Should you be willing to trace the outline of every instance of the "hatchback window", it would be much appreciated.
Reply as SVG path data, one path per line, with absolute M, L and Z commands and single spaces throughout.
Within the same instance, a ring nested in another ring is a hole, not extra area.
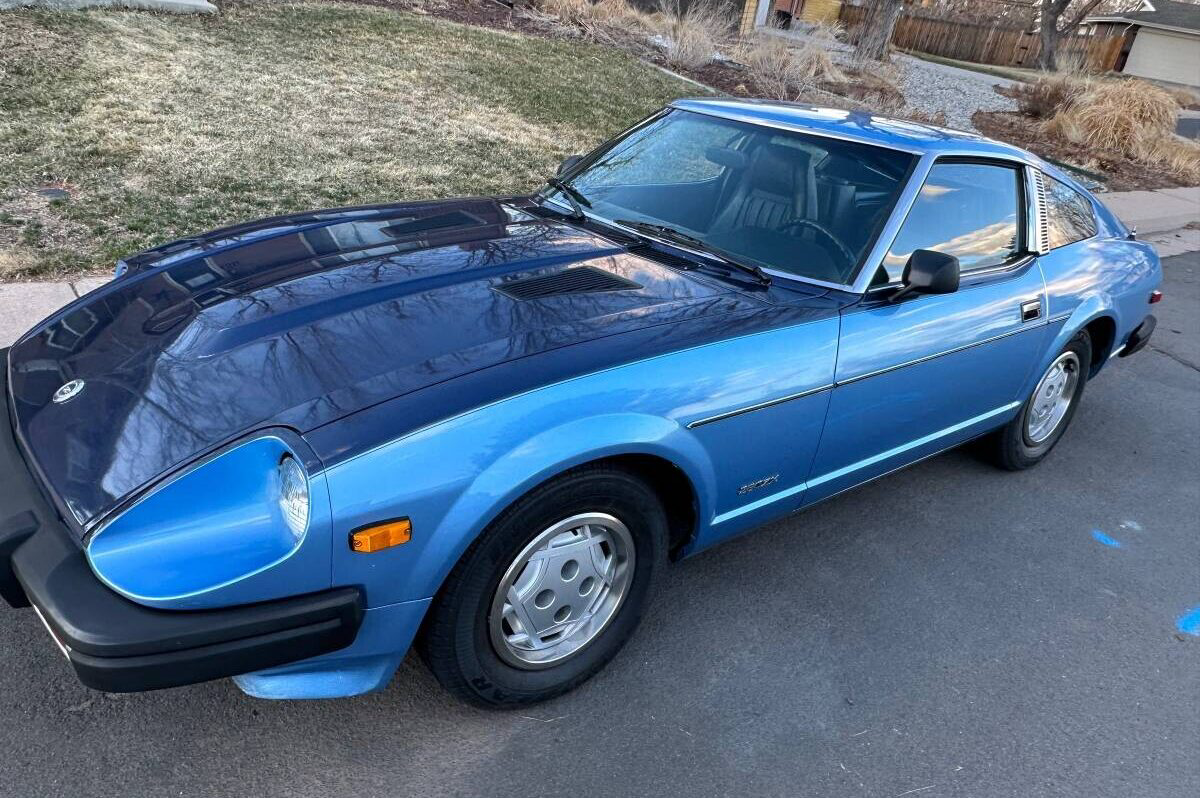
M 1046 207 L 1049 247 L 1053 249 L 1092 237 L 1096 234 L 1097 229 L 1092 207 L 1089 201 L 1078 192 L 1067 185 L 1043 173 L 1046 197 Z
M 900 281 L 907 259 L 916 248 L 934 250 L 957 257 L 964 272 L 1003 264 L 1021 252 L 1020 217 L 1020 174 L 1018 169 L 989 164 L 948 162 L 935 164 L 894 241 L 875 280 L 876 284 Z

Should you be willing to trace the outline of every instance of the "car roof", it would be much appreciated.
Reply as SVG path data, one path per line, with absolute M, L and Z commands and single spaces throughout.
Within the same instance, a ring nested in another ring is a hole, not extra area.
M 1021 149 L 977 134 L 928 124 L 886 117 L 864 112 L 769 100 L 690 98 L 672 102 L 670 107 L 761 125 L 842 138 L 915 153 L 958 154 L 1014 158 L 1030 163 L 1037 163 L 1041 160 Z

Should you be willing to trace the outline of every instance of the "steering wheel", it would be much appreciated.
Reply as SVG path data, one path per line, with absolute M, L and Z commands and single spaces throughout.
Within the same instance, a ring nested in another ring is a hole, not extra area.
M 847 264 L 852 265 L 857 262 L 857 256 L 835 235 L 822 225 L 809 219 L 797 218 L 784 223 L 780 229 L 781 231 L 799 227 L 806 227 L 814 230 L 832 243 L 839 252 L 846 260 Z

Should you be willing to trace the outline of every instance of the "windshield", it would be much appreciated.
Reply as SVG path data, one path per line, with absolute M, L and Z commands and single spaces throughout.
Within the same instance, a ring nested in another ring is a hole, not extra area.
M 603 219 L 643 222 L 669 226 L 745 263 L 796 276 L 840 284 L 848 284 L 898 197 L 914 156 L 902 152 L 849 141 L 764 127 L 676 109 L 617 140 L 570 180 L 576 199 L 585 198 L 588 212 Z M 552 195 L 569 203 L 561 189 Z

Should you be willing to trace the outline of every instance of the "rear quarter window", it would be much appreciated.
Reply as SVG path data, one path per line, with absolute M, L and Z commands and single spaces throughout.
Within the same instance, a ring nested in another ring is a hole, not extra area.
M 1096 235 L 1097 227 L 1091 202 L 1079 192 L 1062 182 L 1043 173 L 1046 201 L 1046 216 L 1050 249 L 1058 248 Z

